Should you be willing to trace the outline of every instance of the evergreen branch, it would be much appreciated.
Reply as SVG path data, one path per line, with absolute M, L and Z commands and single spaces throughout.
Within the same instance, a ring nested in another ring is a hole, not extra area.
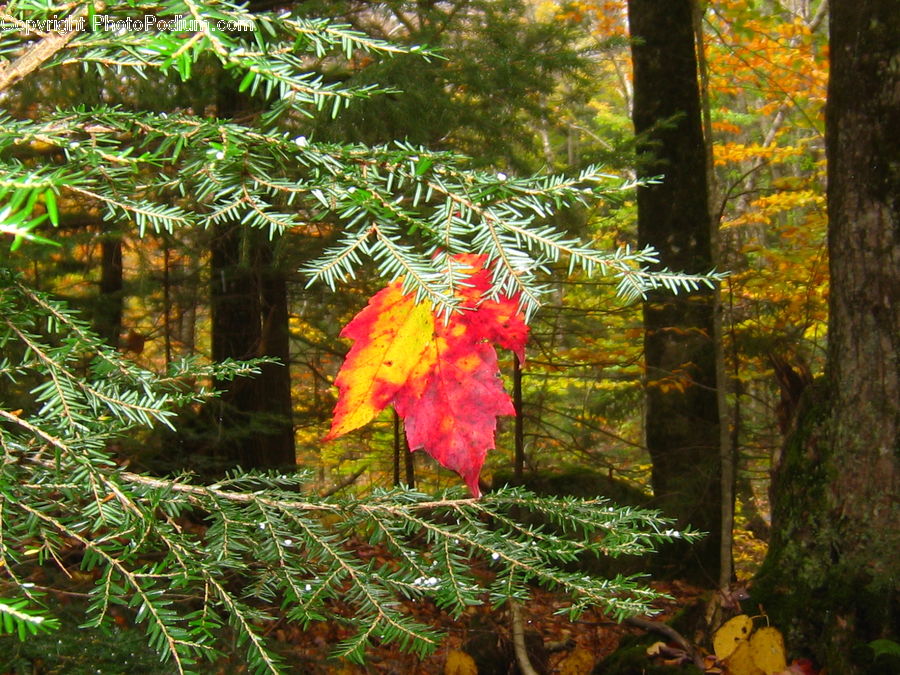
M 42 294 L 36 292 L 15 279 L 13 283 L 16 290 L 26 300 L 45 313 L 52 319 L 53 324 L 63 327 L 85 345 L 95 346 L 99 341 L 96 336 L 85 329 L 85 325 L 80 321 L 74 319 L 70 313 L 62 310 L 59 304 L 49 300 Z M 98 355 L 108 364 L 118 371 L 120 375 L 128 377 L 132 374 L 123 364 L 121 360 L 112 358 L 110 354 L 112 350 L 104 346 L 104 349 L 98 350 Z
M 59 620 L 47 616 L 44 612 L 30 608 L 26 599 L 12 599 L 0 598 L 0 635 L 14 632 L 18 635 L 19 639 L 24 641 L 28 635 L 35 635 L 39 632 L 49 632 L 59 627 Z
M 61 439 L 54 436 L 37 426 L 32 424 L 28 420 L 0 408 L 0 416 L 9 422 L 24 429 L 35 436 L 41 438 L 44 442 L 58 450 L 66 452 L 70 449 L 67 443 Z
M 266 671 L 276 674 L 281 672 L 277 659 L 266 647 L 263 640 L 258 631 L 248 618 L 247 613 L 222 583 L 216 574 L 213 574 L 204 566 L 201 573 L 205 587 L 212 588 L 219 601 L 227 608 L 229 616 L 233 624 L 237 626 L 240 635 L 249 639 L 253 656 L 256 663 L 262 665 Z M 197 551 L 189 551 L 178 542 L 170 538 L 162 537 L 169 550 L 177 556 L 187 574 L 193 573 L 196 568 Z
M 98 471 L 94 512 L 102 514 L 112 503 L 120 504 L 103 523 L 118 530 L 92 542 L 98 548 L 117 542 L 131 529 L 130 521 L 152 523 L 151 503 L 178 504 L 183 497 L 225 526 L 215 537 L 211 528 L 207 534 L 218 542 L 217 566 L 196 568 L 197 549 L 187 549 L 158 525 L 152 527 L 153 537 L 172 553 L 183 574 L 195 574 L 225 608 L 239 633 L 249 631 L 254 660 L 276 673 L 278 665 L 265 666 L 267 653 L 246 615 L 247 610 L 218 582 L 222 569 L 240 570 L 236 559 L 255 550 L 257 560 L 272 562 L 259 572 L 243 567 L 244 574 L 274 574 L 284 592 L 301 604 L 290 615 L 305 621 L 322 616 L 315 609 L 323 598 L 345 582 L 350 585 L 341 594 L 358 606 L 357 621 L 366 621 L 354 638 L 340 645 L 341 652 L 359 659 L 363 644 L 377 633 L 418 651 L 431 649 L 436 644 L 428 632 L 397 614 L 389 597 L 400 590 L 407 595 L 436 591 L 438 603 L 455 614 L 476 601 L 477 587 L 466 572 L 465 550 L 498 568 L 498 580 L 515 597 L 522 597 L 528 580 L 567 591 L 576 600 L 570 611 L 598 603 L 617 616 L 645 610 L 656 594 L 639 590 L 629 578 L 601 582 L 557 570 L 552 561 L 570 561 L 578 551 L 598 550 L 594 543 L 556 541 L 551 535 L 515 524 L 500 508 L 526 508 L 555 514 L 568 530 L 575 521 L 588 537 L 600 526 L 606 533 L 602 546 L 632 552 L 647 550 L 646 542 L 671 539 L 671 532 L 659 526 L 643 537 L 611 538 L 613 514 L 595 506 L 604 502 L 539 499 L 520 491 L 505 491 L 480 500 L 447 498 L 435 500 L 413 493 L 388 493 L 363 501 L 299 500 L 289 494 L 271 490 L 244 490 L 241 479 L 223 481 L 220 486 L 194 485 L 178 480 L 152 478 L 117 469 L 114 480 Z M 399 560 L 414 560 L 409 538 L 426 534 L 439 558 L 442 580 L 432 576 L 422 564 L 412 564 L 400 575 L 362 565 L 334 543 L 333 534 L 313 524 L 318 514 L 340 519 L 352 530 L 360 525 L 376 530 Z M 294 551 L 301 552 L 327 570 L 314 588 L 287 573 L 301 564 Z M 170 630 L 175 649 L 195 649 L 196 639 Z M 53 471 L 55 464 L 29 453 L 21 458 L 25 463 Z M 258 520 L 267 533 L 263 547 L 247 548 L 248 538 L 259 533 Z M 127 581 L 139 584 L 162 577 L 128 570 Z M 635 511 L 618 517 L 632 527 L 649 517 Z M 500 529 L 485 530 L 482 520 L 492 520 Z M 52 490 L 53 482 L 41 481 L 34 486 Z M 231 505 L 247 510 L 236 520 Z M 284 539 L 297 541 L 288 552 Z M 229 536 L 229 522 L 238 528 Z M 160 571 L 169 579 L 175 573 Z
M 373 632 L 379 628 L 382 624 L 395 630 L 400 636 L 404 636 L 414 643 L 418 644 L 423 642 L 427 645 L 436 647 L 438 643 L 430 636 L 414 629 L 402 622 L 384 601 L 375 595 L 369 579 L 363 578 L 358 568 L 347 561 L 345 555 L 324 538 L 317 535 L 302 518 L 298 518 L 293 510 L 284 509 L 283 514 L 294 522 L 296 526 L 308 536 L 342 572 L 342 576 L 350 579 L 353 586 L 353 592 L 361 594 L 363 604 L 365 609 L 372 614 L 368 627 L 360 636 L 359 642 L 354 644 L 365 644 Z M 355 646 L 338 652 L 341 655 L 352 656 L 356 654 L 358 659 L 359 649 Z M 406 642 L 401 638 L 401 645 Z
M 335 290 L 335 279 L 345 281 L 354 274 L 355 266 L 362 262 L 358 254 L 367 252 L 366 242 L 373 232 L 370 227 L 352 234 L 345 235 L 342 245 L 328 250 L 317 261 L 307 264 L 303 269 L 309 277 L 306 287 L 313 285 L 317 281 L 322 280 L 333 290 Z
M 298 35 L 317 37 L 321 35 L 329 39 L 331 45 L 337 44 L 341 46 L 346 57 L 350 57 L 354 48 L 369 52 L 392 54 L 417 54 L 426 59 L 437 56 L 435 52 L 419 45 L 406 46 L 373 38 L 344 24 L 337 24 L 322 20 L 309 20 L 289 19 L 284 22 L 285 26 L 292 28 Z M 324 55 L 324 50 L 319 49 L 318 56 Z
M 449 606 L 451 615 L 455 618 L 459 617 L 468 605 L 477 604 L 464 592 L 470 584 L 469 580 L 456 575 L 456 567 L 452 561 L 457 554 L 448 539 L 444 539 L 440 544 L 441 557 L 446 563 L 442 566 L 448 575 L 446 589 L 453 597 L 438 605 Z
M 104 561 L 110 570 L 115 570 L 126 580 L 136 597 L 140 598 L 142 605 L 139 614 L 146 614 L 157 632 L 162 637 L 163 653 L 174 661 L 179 673 L 185 673 L 185 663 L 178 646 L 197 647 L 198 645 L 180 639 L 172 633 L 169 621 L 165 620 L 158 605 L 131 571 L 126 568 L 115 556 L 109 554 L 93 540 L 83 536 L 57 519 L 50 516 L 26 503 L 20 503 L 18 507 L 38 520 L 47 523 L 61 534 L 77 541 Z
M 133 218 L 142 236 L 148 223 L 157 231 L 165 230 L 170 233 L 174 231 L 175 226 L 186 226 L 191 224 L 191 220 L 184 211 L 176 207 L 168 207 L 141 200 L 126 201 L 118 199 L 110 195 L 86 188 L 69 185 L 67 189 L 106 205 L 112 214 L 116 214 L 117 209 Z
M 487 252 L 490 259 L 497 259 L 501 264 L 495 268 L 495 285 L 507 288 L 511 296 L 521 293 L 520 305 L 526 309 L 526 316 L 530 315 L 540 304 L 539 297 L 533 289 L 524 283 L 521 267 L 513 263 L 512 258 L 517 252 L 503 241 L 497 229 L 499 219 L 489 218 L 484 218 L 483 223 L 490 236 L 492 246 L 486 250 L 482 247 L 482 251 Z M 514 288 L 509 289 L 505 279 L 513 280 Z M 487 215 L 487 210 L 482 214 Z
M 383 246 L 385 253 L 382 257 L 388 261 L 382 265 L 383 273 L 390 275 L 392 280 L 400 276 L 404 276 L 404 291 L 411 288 L 416 291 L 416 302 L 421 301 L 424 297 L 428 297 L 436 307 L 452 309 L 455 305 L 454 298 L 447 293 L 442 292 L 435 282 L 439 275 L 429 270 L 427 266 L 427 262 L 420 257 L 415 257 L 411 251 L 406 250 L 396 243 L 396 238 L 385 234 L 386 227 L 373 223 L 371 229 Z
M 424 578 L 428 576 L 428 571 L 422 566 L 419 558 L 411 552 L 397 536 L 387 522 L 382 519 L 376 518 L 371 521 L 371 525 L 373 532 L 370 542 L 377 543 L 383 540 L 387 543 L 391 550 L 396 551 L 401 558 L 417 576 L 417 578 Z
M 259 523 L 262 529 L 268 532 L 268 540 L 274 544 L 277 556 L 275 571 L 281 577 L 287 588 L 292 594 L 295 601 L 300 601 L 304 594 L 293 574 L 287 572 L 295 567 L 292 563 L 293 556 L 286 551 L 286 540 L 283 533 L 276 530 L 270 511 L 264 508 L 258 508 L 258 513 L 262 519 Z
M 58 406 L 62 408 L 63 414 L 73 429 L 84 429 L 83 423 L 78 421 L 78 416 L 74 411 L 76 403 L 83 408 L 73 397 L 73 388 L 80 390 L 84 397 L 84 402 L 93 402 L 92 407 L 96 407 L 96 402 L 101 403 L 114 415 L 149 426 L 154 419 L 170 427 L 172 413 L 162 409 L 155 401 L 145 405 L 129 399 L 138 395 L 135 391 L 130 398 L 128 393 L 116 391 L 112 394 L 103 393 L 101 383 L 90 383 L 62 365 L 58 356 L 54 357 L 40 344 L 22 331 L 8 319 L 4 317 L 3 322 L 9 329 L 40 361 L 50 378 L 57 396 L 53 396 L 45 385 L 40 386 L 33 391 L 39 393 L 38 400 L 45 402 L 42 410 L 45 414 Z

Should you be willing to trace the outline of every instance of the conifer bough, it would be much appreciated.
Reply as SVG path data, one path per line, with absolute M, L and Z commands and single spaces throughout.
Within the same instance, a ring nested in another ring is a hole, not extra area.
M 274 610 L 300 625 L 339 618 L 356 631 L 334 651 L 360 660 L 369 641 L 394 642 L 421 655 L 437 647 L 439 636 L 405 612 L 403 599 L 427 599 L 457 616 L 471 603 L 524 600 L 532 583 L 559 590 L 571 596 L 570 615 L 596 604 L 617 618 L 648 610 L 656 595 L 631 578 L 595 579 L 564 571 L 563 565 L 584 554 L 614 555 L 647 553 L 662 541 L 695 535 L 674 530 L 654 513 L 613 507 L 601 500 L 550 499 L 507 488 L 475 501 L 453 491 L 434 497 L 400 489 L 344 498 L 298 497 L 305 474 L 237 472 L 213 485 L 200 485 L 189 476 L 157 478 L 121 470 L 108 449 L 116 439 L 154 425 L 172 425 L 176 407 L 211 396 L 188 383 L 251 374 L 261 361 L 204 366 L 185 359 L 160 375 L 140 368 L 106 345 L 67 306 L 27 286 L 15 269 L 27 261 L 5 253 L 0 260 L 0 600 L 0 629 L 25 637 L 54 626 L 47 594 L 67 588 L 71 568 L 92 579 L 86 623 L 109 625 L 113 606 L 122 606 L 146 629 L 148 644 L 178 672 L 205 672 L 204 661 L 220 658 L 231 633 L 254 672 L 279 672 L 283 665 L 264 636 Z M 536 279 L 550 264 L 567 257 L 570 267 L 613 274 L 626 300 L 661 286 L 676 291 L 712 283 L 712 278 L 646 270 L 656 260 L 651 250 L 600 253 L 544 223 L 559 208 L 618 195 L 635 187 L 592 166 L 577 176 L 516 177 L 466 170 L 464 158 L 399 143 L 377 147 L 317 142 L 303 134 L 303 118 L 318 110 L 339 111 L 380 91 L 325 82 L 311 67 L 325 59 L 348 59 L 364 51 L 380 59 L 406 51 L 433 58 L 426 48 L 395 46 L 328 22 L 272 13 L 251 13 L 233 2 L 174 2 L 107 4 L 108 25 L 147 14 L 158 18 L 157 28 L 179 16 L 192 20 L 184 30 L 106 31 L 104 22 L 91 22 L 92 30 L 33 35 L 34 22 L 94 16 L 94 3 L 9 2 L 0 17 L 12 29 L 0 33 L 0 94 L 7 104 L 44 71 L 77 65 L 125 88 L 137 76 L 165 85 L 169 74 L 188 81 L 203 58 L 234 74 L 241 90 L 265 100 L 267 109 L 253 124 L 134 107 L 37 107 L 29 118 L 0 115 L 0 231 L 12 245 L 53 240 L 45 222 L 60 225 L 62 199 L 91 206 L 108 226 L 163 231 L 233 222 L 279 234 L 314 224 L 340 234 L 337 244 L 305 267 L 310 279 L 334 286 L 353 276 L 368 257 L 386 279 L 439 314 L 466 310 L 455 254 L 475 254 L 493 272 L 489 287 L 479 287 L 483 303 L 516 303 L 526 319 L 538 308 L 543 288 Z M 363 538 L 382 548 L 391 563 L 366 559 L 351 545 Z M 473 559 L 489 564 L 494 580 L 484 585 L 470 572 Z M 202 513 L 208 526 L 201 534 L 183 526 L 185 515 Z M 552 530 L 521 523 L 524 511 L 554 525 Z M 38 566 L 47 574 L 40 588 L 28 579 Z M 222 29 L 240 24 L 255 26 L 251 32 Z M 353 610 L 340 615 L 338 600 Z

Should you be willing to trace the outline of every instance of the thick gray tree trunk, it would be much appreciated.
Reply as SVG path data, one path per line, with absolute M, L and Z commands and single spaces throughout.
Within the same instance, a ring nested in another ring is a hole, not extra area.
M 900 512 L 897 499 L 900 470 L 900 217 L 900 12 L 895 0 L 832 0 L 830 23 L 831 70 L 826 119 L 830 273 L 829 344 L 824 378 L 808 389 L 773 480 L 773 535 L 767 559 L 755 582 L 754 600 L 761 602 L 775 624 L 787 631 L 789 648 L 808 651 L 829 672 L 850 675 L 898 671 L 900 660 L 878 655 L 869 643 L 880 638 L 898 640 L 898 581 L 900 574 Z

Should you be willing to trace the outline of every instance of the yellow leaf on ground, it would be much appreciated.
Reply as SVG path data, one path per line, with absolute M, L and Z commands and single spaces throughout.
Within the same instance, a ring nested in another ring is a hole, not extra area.
M 592 671 L 595 664 L 595 660 L 592 654 L 585 649 L 577 647 L 558 664 L 556 672 L 560 675 L 589 675 Z
M 473 658 L 465 652 L 458 650 L 451 650 L 448 654 L 446 663 L 444 669 L 444 675 L 478 675 L 478 671 L 477 666 Z
M 739 640 L 736 647 L 733 652 L 725 661 L 730 675 L 765 675 L 764 671 L 759 668 L 754 662 L 750 644 L 747 640 Z
M 357 675 L 360 671 L 357 667 L 346 664 L 342 664 L 329 671 L 334 675 Z
M 750 647 L 754 663 L 768 675 L 774 675 L 787 669 L 783 637 L 778 629 L 773 627 L 763 627 L 753 633 L 750 639 Z
M 660 654 L 661 648 L 666 646 L 666 642 L 658 641 L 646 648 L 646 654 L 649 656 L 657 656 Z
M 742 641 L 747 642 L 753 627 L 752 620 L 749 616 L 743 614 L 734 617 L 721 626 L 716 632 L 713 639 L 713 646 L 716 657 L 720 660 L 725 660 L 731 655 Z

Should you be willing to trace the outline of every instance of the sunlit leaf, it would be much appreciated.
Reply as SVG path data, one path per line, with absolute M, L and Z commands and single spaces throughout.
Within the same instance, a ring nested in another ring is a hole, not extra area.
M 752 619 L 748 616 L 743 614 L 734 617 L 721 626 L 716 632 L 713 639 L 713 645 L 716 656 L 719 660 L 725 660 L 734 652 L 742 641 L 747 641 L 753 628 Z
M 458 281 L 455 291 L 460 301 L 460 311 L 438 318 L 429 300 L 416 304 L 411 296 L 403 295 L 401 278 L 378 293 L 340 334 L 355 341 L 335 381 L 340 392 L 331 429 L 325 440 L 332 440 L 367 423 L 390 403 L 405 422 L 410 450 L 422 449 L 442 465 L 459 473 L 475 496 L 479 496 L 478 477 L 488 450 L 493 449 L 497 416 L 516 414 L 500 378 L 493 342 L 513 350 L 522 358 L 529 331 L 515 296 L 486 297 L 492 285 L 491 271 L 485 267 L 487 256 L 463 254 L 452 257 Z

